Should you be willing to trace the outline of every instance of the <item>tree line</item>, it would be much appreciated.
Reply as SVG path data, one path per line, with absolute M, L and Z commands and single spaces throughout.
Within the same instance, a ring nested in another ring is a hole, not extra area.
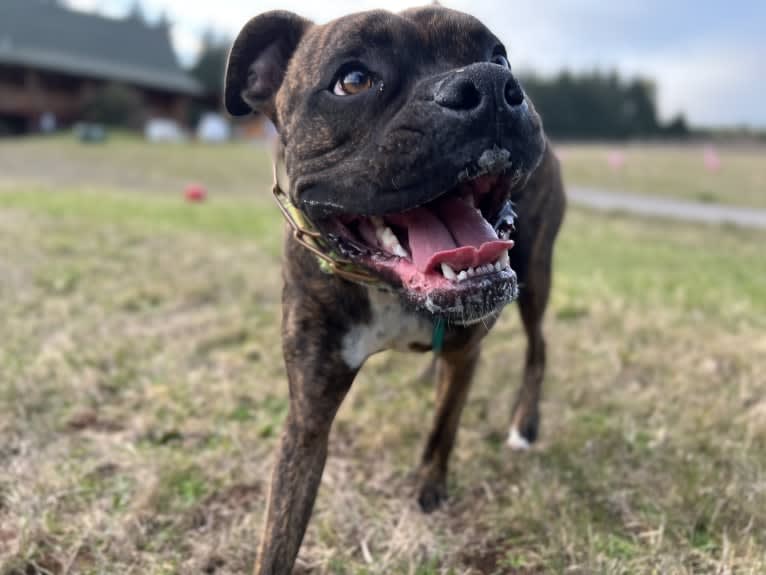
M 616 72 L 605 73 L 598 71 L 574 74 L 566 71 L 552 77 L 545 78 L 532 74 L 523 75 L 520 82 L 542 116 L 546 133 L 554 139 L 591 140 L 610 140 L 652 138 L 682 138 L 688 136 L 690 132 L 683 114 L 664 124 L 658 118 L 656 102 L 656 87 L 652 81 L 645 78 L 622 79 Z

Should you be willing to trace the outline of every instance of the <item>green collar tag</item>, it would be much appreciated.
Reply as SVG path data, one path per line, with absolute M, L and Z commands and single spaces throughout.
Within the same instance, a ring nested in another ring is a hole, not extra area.
M 443 317 L 437 317 L 434 322 L 434 325 L 432 339 L 432 350 L 437 353 L 441 352 L 443 348 L 445 332 L 445 322 Z

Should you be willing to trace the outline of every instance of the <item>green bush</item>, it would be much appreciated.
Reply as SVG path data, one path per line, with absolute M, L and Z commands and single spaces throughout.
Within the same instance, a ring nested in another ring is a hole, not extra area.
M 107 84 L 86 101 L 83 107 L 82 118 L 88 122 L 103 124 L 109 126 L 137 130 L 142 128 L 145 117 L 144 103 L 140 93 L 132 88 L 119 84 Z

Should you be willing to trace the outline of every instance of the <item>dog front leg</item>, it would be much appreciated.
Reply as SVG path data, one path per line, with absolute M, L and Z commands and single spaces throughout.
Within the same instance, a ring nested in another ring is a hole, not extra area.
M 418 501 L 423 511 L 427 513 L 438 507 L 446 497 L 446 483 L 448 460 L 454 444 L 459 422 L 478 360 L 480 351 L 479 343 L 472 343 L 467 349 L 439 355 L 436 360 L 437 394 L 436 411 L 432 428 L 422 458 L 420 469 L 420 489 Z
M 255 575 L 287 575 L 291 573 L 312 511 L 327 456 L 329 435 L 334 417 L 354 378 L 356 372 L 316 349 L 312 349 L 312 342 L 306 342 L 306 333 L 298 337 L 288 337 L 284 344 L 290 391 L 289 411 L 273 469 L 267 509 L 255 571 Z
M 511 426 L 507 443 L 512 449 L 526 450 L 537 440 L 539 425 L 539 405 L 546 364 L 546 345 L 542 325 L 550 287 L 550 272 L 544 269 L 539 272 L 540 278 L 534 292 L 530 290 L 520 298 L 519 309 L 527 337 L 527 349 L 522 384 L 518 391 L 512 410 Z
M 521 280 L 524 284 L 519 301 L 519 311 L 527 338 L 527 349 L 522 384 L 517 394 L 512 410 L 511 425 L 507 443 L 512 449 L 521 450 L 527 449 L 537 440 L 539 425 L 539 405 L 546 364 L 546 343 L 543 331 L 543 321 L 549 299 L 552 277 L 553 241 L 535 241 L 535 249 L 530 255 L 528 268 Z M 543 228 L 538 234 L 538 238 L 551 233 L 549 229 Z M 557 224 L 553 229 L 554 234 L 558 228 Z

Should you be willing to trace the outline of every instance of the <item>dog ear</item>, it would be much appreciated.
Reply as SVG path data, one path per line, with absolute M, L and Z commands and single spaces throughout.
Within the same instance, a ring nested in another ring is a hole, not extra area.
M 273 121 L 275 120 L 275 97 L 282 83 L 288 63 L 305 32 L 313 23 L 293 13 L 284 11 L 272 11 L 260 15 L 250 20 L 241 31 L 235 41 L 229 54 L 226 72 L 224 101 L 227 111 L 233 116 L 243 116 L 255 111 L 262 112 Z

